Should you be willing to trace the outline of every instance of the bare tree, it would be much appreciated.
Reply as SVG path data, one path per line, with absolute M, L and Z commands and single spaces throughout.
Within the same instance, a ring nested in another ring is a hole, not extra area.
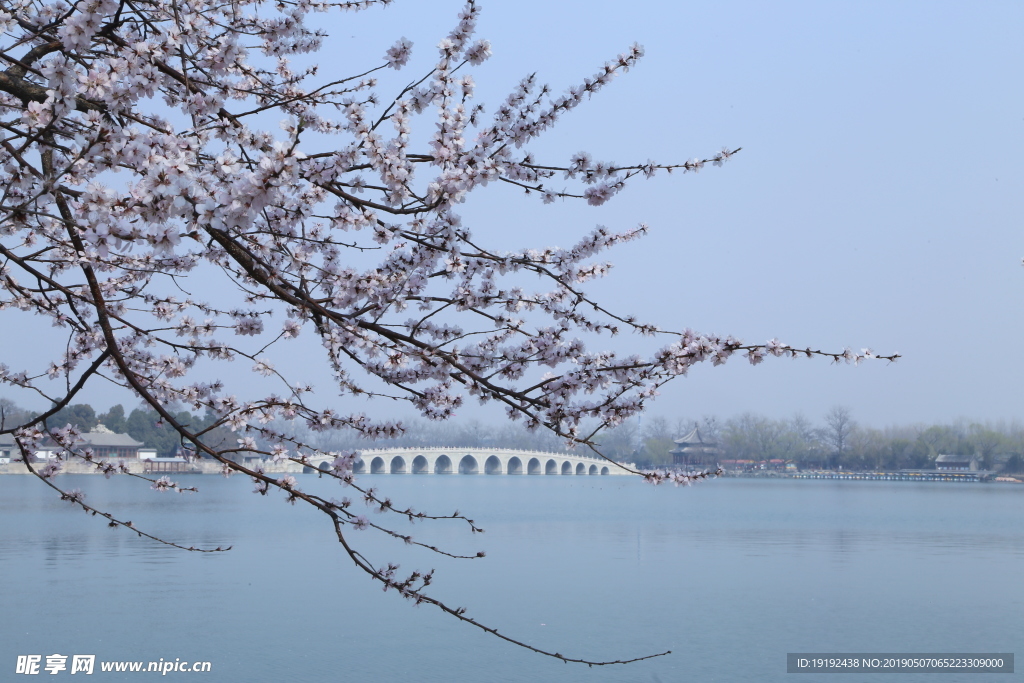
M 637 457 L 641 458 L 652 465 L 663 466 L 669 465 L 672 461 L 670 452 L 674 446 L 673 438 L 678 435 L 673 429 L 669 420 L 663 416 L 654 416 L 643 422 L 642 429 L 639 440 L 640 444 L 640 452 Z
M 17 405 L 13 400 L 6 398 L 0 398 L 0 429 L 12 425 L 19 425 L 23 423 L 31 417 L 30 412 Z
M 822 438 L 835 459 L 833 464 L 838 465 L 842 460 L 848 449 L 850 436 L 856 425 L 852 418 L 850 409 L 843 406 L 835 406 L 824 416 L 825 426 L 822 432 Z
M 419 543 L 387 526 L 386 519 L 459 519 L 475 532 L 478 527 L 462 515 L 415 512 L 378 497 L 353 477 L 354 449 L 322 454 L 293 423 L 316 433 L 346 431 L 371 440 L 403 435 L 402 422 L 337 411 L 322 397 L 329 394 L 404 402 L 426 419 L 446 421 L 469 399 L 497 405 L 529 429 L 548 429 L 566 442 L 596 449 L 595 434 L 637 415 L 661 386 L 700 362 L 722 363 L 738 352 L 755 365 L 768 356 L 820 356 L 848 362 L 870 356 L 797 349 L 782 343 L 746 344 L 734 338 L 664 330 L 609 309 L 589 296 L 584 285 L 608 269 L 593 256 L 646 233 L 644 224 L 618 233 L 600 227 L 569 247 L 508 252 L 489 246 L 486 227 L 465 225 L 456 210 L 473 190 L 493 182 L 548 202 L 562 198 L 600 206 L 634 179 L 722 164 L 739 150 L 730 148 L 680 163 L 608 164 L 582 152 L 563 162 L 536 160 L 529 146 L 567 113 L 637 64 L 644 51 L 636 44 L 560 96 L 527 75 L 489 119 L 474 102 L 471 69 L 490 55 L 490 43 L 474 38 L 480 8 L 470 0 L 432 58 L 412 80 L 397 82 L 387 75 L 410 62 L 412 45 L 403 37 L 374 60 L 353 54 L 351 73 L 289 64 L 292 55 L 318 51 L 327 37 L 311 14 L 388 5 L 387 0 L 318 3 L 192 0 L 173 2 L 6 0 L 0 7 L 0 55 L 8 67 L 0 75 L 0 188 L 1 308 L 22 308 L 49 319 L 67 340 L 61 352 L 41 367 L 0 368 L 0 381 L 52 400 L 51 411 L 3 430 L 15 433 L 26 466 L 64 498 L 118 526 L 130 526 L 57 485 L 63 462 L 77 459 L 107 473 L 138 477 L 159 491 L 179 489 L 169 478 L 150 479 L 93 457 L 74 428 L 41 429 L 90 382 L 112 382 L 137 396 L 194 451 L 253 481 L 257 493 L 279 492 L 326 515 L 343 550 L 369 577 L 413 602 L 425 603 L 508 642 L 567 661 L 582 661 L 505 636 L 428 595 L 431 573 L 399 576 L 394 565 L 372 566 L 353 545 L 353 533 L 367 528 L 415 545 Z M 329 475 L 361 492 L 364 504 L 388 514 L 371 523 L 355 504 L 306 493 L 284 467 L 307 465 L 328 455 L 333 462 Z M 298 335 L 317 337 L 333 387 L 321 395 L 276 367 Z M 644 357 L 591 350 L 579 339 L 627 331 L 663 341 Z M 250 365 L 260 388 L 227 387 L 215 378 L 218 361 Z M 38 468 L 30 456 L 45 437 L 64 448 L 59 460 Z M 199 428 L 178 418 L 175 405 L 213 413 L 213 423 Z M 411 148 L 413 122 L 431 113 L 429 141 L 420 149 Z M 236 432 L 233 444 L 212 444 L 208 435 L 224 427 Z M 649 481 L 690 480 L 689 475 L 646 472 Z M 5 363 L 22 363 L 26 355 L 5 342 Z M 535 290 L 523 289 L 524 274 L 541 283 Z M 268 117 L 283 120 L 279 128 L 261 129 Z
M 641 442 L 641 434 L 637 427 L 636 420 L 627 420 L 616 426 L 601 433 L 597 438 L 601 452 L 613 459 L 624 461 L 631 460 L 636 453 Z
M 763 416 L 750 413 L 745 413 L 727 421 L 723 434 L 723 446 L 731 457 L 746 459 L 767 460 L 778 458 L 785 459 L 793 456 L 800 446 L 788 423 L 783 420 L 772 420 Z
M 791 429 L 801 441 L 809 445 L 817 441 L 818 435 L 811 422 L 803 415 L 798 413 L 792 417 L 789 423 Z
M 994 465 L 994 456 L 999 449 L 1005 445 L 1006 439 L 1000 432 L 988 425 L 983 425 L 976 423 L 972 423 L 969 428 L 969 441 L 973 444 L 974 452 L 980 457 L 983 469 L 991 469 Z

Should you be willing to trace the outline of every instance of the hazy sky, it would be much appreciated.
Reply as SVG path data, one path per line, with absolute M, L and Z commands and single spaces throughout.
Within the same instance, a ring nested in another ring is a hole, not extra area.
M 480 32 L 493 42 L 495 57 L 478 72 L 482 91 L 498 93 L 531 70 L 560 90 L 635 40 L 647 49 L 641 65 L 568 117 L 542 150 L 559 159 L 583 148 L 612 161 L 675 161 L 734 145 L 744 148 L 726 167 L 638 184 L 603 208 L 542 206 L 497 190 L 475 200 L 465 212 L 475 227 L 524 235 L 523 243 L 559 237 L 563 245 L 596 222 L 620 229 L 641 221 L 651 225 L 651 235 L 612 254 L 617 270 L 596 288 L 606 301 L 664 326 L 728 333 L 756 342 L 776 336 L 790 344 L 838 350 L 847 345 L 905 354 L 900 362 L 836 367 L 824 361 L 775 361 L 752 368 L 739 358 L 720 368 L 701 366 L 668 387 L 652 411 L 668 415 L 730 414 L 750 410 L 780 417 L 799 411 L 816 420 L 831 404 L 846 404 L 863 421 L 874 424 L 972 418 L 1021 417 L 1024 362 L 1015 347 L 1024 338 L 1021 311 L 1024 295 L 1022 208 L 1024 98 L 1020 84 L 1024 55 L 1024 6 L 1019 3 L 689 3 L 642 1 L 632 2 L 485 3 Z M 414 39 L 398 6 L 394 28 Z M 436 14 L 422 14 L 415 25 L 427 26 Z
M 731 146 L 744 149 L 724 167 L 639 182 L 600 209 L 573 202 L 545 206 L 504 186 L 477 191 L 460 211 L 471 228 L 495 247 L 568 246 L 597 224 L 621 230 L 645 221 L 653 230 L 647 238 L 609 253 L 617 268 L 592 290 L 610 307 L 671 329 L 732 334 L 752 343 L 776 337 L 790 344 L 840 351 L 845 346 L 905 355 L 899 362 L 834 367 L 826 361 L 771 360 L 754 368 L 738 357 L 723 367 L 702 366 L 668 386 L 651 412 L 668 416 L 731 415 L 748 410 L 782 418 L 801 412 L 815 421 L 835 403 L 849 406 L 858 420 L 873 425 L 954 419 L 1014 419 L 1023 414 L 1024 355 L 1015 347 L 1024 340 L 1022 211 L 1024 4 L 1017 2 L 787 3 L 517 0 L 484 2 L 479 35 L 491 40 L 494 57 L 475 71 L 477 99 L 494 107 L 523 75 L 533 72 L 560 93 L 636 41 L 647 49 L 641 64 L 567 117 L 533 148 L 539 160 L 563 163 L 580 149 L 611 162 L 678 162 Z M 435 44 L 452 27 L 461 2 L 399 0 L 388 9 L 336 16 L 323 23 L 332 36 L 318 61 L 346 75 L 375 62 L 399 36 L 414 41 L 413 59 L 400 76 L 404 84 L 436 60 Z M 87 395 L 99 407 L 128 398 L 101 391 Z M 637 340 L 619 338 L 617 348 L 630 349 Z

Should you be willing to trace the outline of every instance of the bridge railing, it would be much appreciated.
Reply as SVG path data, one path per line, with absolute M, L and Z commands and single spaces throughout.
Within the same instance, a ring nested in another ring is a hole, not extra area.
M 524 454 L 548 457 L 558 457 L 591 460 L 598 462 L 608 462 L 608 460 L 597 456 L 580 454 L 568 452 L 557 452 L 502 448 L 472 447 L 402 447 L 374 449 L 363 449 L 358 452 L 362 454 L 374 454 L 389 453 L 401 451 L 408 452 L 433 452 L 450 453 L 483 452 L 495 455 L 500 454 Z

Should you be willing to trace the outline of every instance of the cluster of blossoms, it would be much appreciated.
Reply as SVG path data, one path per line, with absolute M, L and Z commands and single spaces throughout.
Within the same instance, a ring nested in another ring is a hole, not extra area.
M 294 69 L 288 56 L 320 50 L 326 37 L 310 14 L 390 4 L 388 0 L 352 2 L 178 0 L 134 3 L 123 0 L 5 0 L 0 6 L 0 306 L 43 315 L 67 336 L 61 355 L 39 371 L 0 368 L 0 384 L 38 391 L 55 405 L 31 424 L 0 427 L 16 434 L 26 463 L 44 435 L 45 422 L 92 380 L 119 383 L 153 408 L 199 456 L 219 460 L 226 474 L 241 473 L 253 480 L 256 492 L 283 491 L 289 502 L 305 501 L 331 517 L 343 544 L 345 528 L 371 528 L 413 542 L 340 504 L 303 492 L 292 477 L 277 478 L 245 461 L 252 456 L 309 465 L 316 448 L 272 425 L 297 421 L 314 431 L 353 430 L 371 439 L 399 435 L 403 426 L 314 405 L 308 385 L 291 383 L 275 368 L 274 351 L 302 334 L 318 336 L 340 394 L 404 400 L 429 419 L 449 419 L 467 399 L 500 404 L 512 420 L 552 430 L 571 444 L 591 445 L 595 431 L 636 415 L 664 384 L 700 362 L 719 364 L 741 351 L 753 365 L 770 356 L 823 356 L 854 362 L 874 354 L 830 353 L 657 328 L 604 308 L 581 288 L 609 267 L 592 259 L 611 246 L 640 237 L 646 226 L 615 233 L 601 226 L 569 248 L 511 252 L 489 249 L 455 211 L 476 187 L 501 182 L 550 201 L 572 197 L 599 206 L 636 178 L 723 164 L 737 148 L 676 164 L 613 164 L 580 152 L 562 165 L 538 163 L 527 147 L 570 111 L 635 65 L 644 52 L 635 45 L 559 96 L 527 76 L 487 119 L 473 100 L 475 84 L 467 69 L 488 59 L 492 46 L 474 37 L 480 7 L 469 0 L 423 76 L 387 99 L 377 94 L 379 71 L 409 66 L 414 46 L 404 38 L 386 50 L 380 63 L 352 77 L 324 79 L 314 67 Z M 190 381 L 200 367 L 243 357 L 264 381 L 279 383 L 278 393 L 246 400 L 227 393 L 219 381 Z M 665 344 L 645 357 L 590 350 L 580 336 L 623 332 L 665 338 Z M 392 569 L 373 568 L 345 543 L 352 560 L 384 585 L 510 640 L 420 593 L 430 573 L 397 580 Z M 367 504 L 409 519 L 465 518 L 458 514 L 435 517 L 399 508 L 354 484 L 354 453 L 335 453 L 328 475 L 360 490 Z M 75 432 L 49 432 L 67 457 L 90 462 L 108 476 L 119 471 L 80 446 Z M 210 410 L 219 420 L 201 432 L 175 419 L 171 405 Z M 204 278 L 200 289 L 238 297 L 232 306 L 178 295 L 190 277 Z M 431 114 L 435 125 L 424 150 L 409 149 L 414 120 Z M 691 483 L 709 473 L 653 473 L 649 480 Z M 238 432 L 237 440 L 217 445 L 208 436 L 216 428 Z M 284 118 L 278 131 L 257 127 L 269 112 Z M 163 476 L 149 482 L 157 491 L 182 490 Z M 60 461 L 37 471 L 52 486 Z M 67 390 L 51 397 L 46 378 L 61 380 Z M 522 289 L 523 275 L 540 276 L 536 292 Z M 94 512 L 73 491 L 64 498 Z M 275 311 L 287 317 L 279 328 L 269 321 Z M 371 266 L 359 266 L 370 252 L 381 255 Z

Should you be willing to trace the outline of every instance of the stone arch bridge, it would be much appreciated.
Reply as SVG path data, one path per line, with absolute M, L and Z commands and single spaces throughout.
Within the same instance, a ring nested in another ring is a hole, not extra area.
M 630 473 L 601 458 L 576 454 L 508 449 L 431 447 L 427 448 L 398 448 L 361 451 L 361 459 L 356 461 L 355 474 L 454 474 L 533 475 L 624 475 Z M 314 464 L 320 469 L 329 469 L 331 460 Z M 628 467 L 635 469 L 634 463 L 622 463 Z

